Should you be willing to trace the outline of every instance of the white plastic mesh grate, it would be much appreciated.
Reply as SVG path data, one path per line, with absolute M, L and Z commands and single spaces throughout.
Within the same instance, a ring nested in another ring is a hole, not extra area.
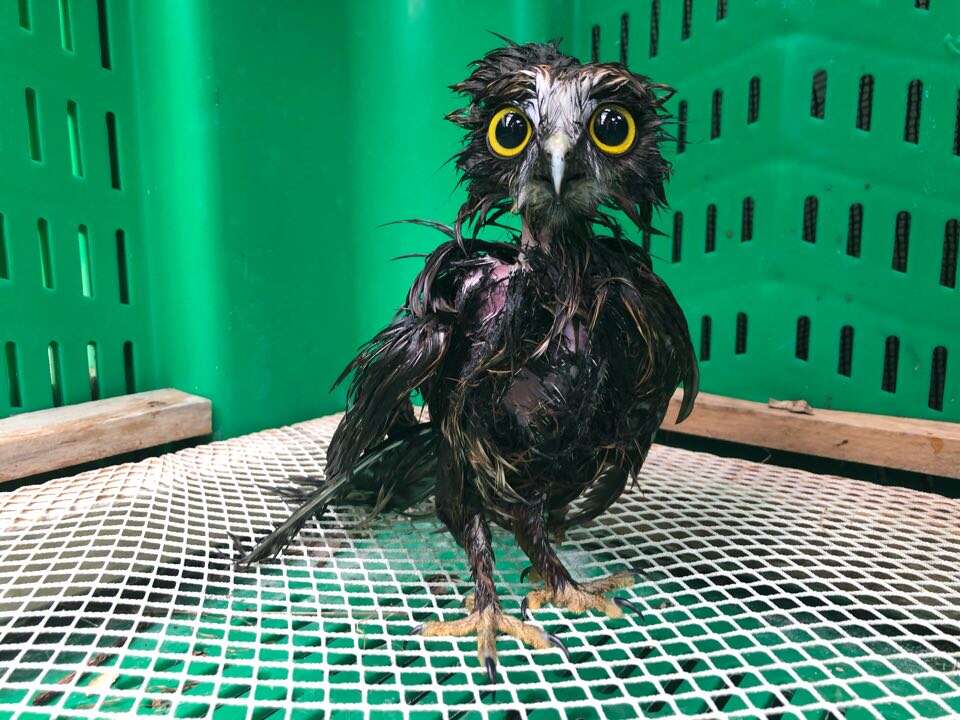
M 473 717 L 490 710 L 502 717 L 567 718 L 687 717 L 960 717 L 960 503 L 930 495 L 656 446 L 644 469 L 642 484 L 592 526 L 569 533 L 560 554 L 577 577 L 597 577 L 646 557 L 651 571 L 646 582 L 627 592 L 646 612 L 620 620 L 539 610 L 535 618 L 564 639 L 574 655 L 570 664 L 557 652 L 532 652 L 505 638 L 499 645 L 502 684 L 489 687 L 477 664 L 472 642 L 410 637 L 409 628 L 426 618 L 455 616 L 469 581 L 461 552 L 432 518 L 392 517 L 363 530 L 353 510 L 341 510 L 310 527 L 280 561 L 240 574 L 212 550 L 226 545 L 227 531 L 258 537 L 288 512 L 284 500 L 269 491 L 291 476 L 321 472 L 323 451 L 338 418 L 333 417 L 0 494 L 0 717 L 102 717 L 120 714 L 257 719 L 349 717 L 396 718 Z M 515 613 L 525 588 L 517 578 L 526 561 L 507 535 L 496 535 L 498 585 L 507 610 Z

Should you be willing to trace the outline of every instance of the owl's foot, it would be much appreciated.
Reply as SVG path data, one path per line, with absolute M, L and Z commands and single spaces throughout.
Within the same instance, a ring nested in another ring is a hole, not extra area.
M 465 617 L 454 621 L 444 622 L 437 621 L 425 623 L 415 628 L 413 632 L 430 637 L 446 636 L 457 637 L 476 636 L 478 660 L 485 669 L 490 682 L 495 682 L 497 663 L 496 643 L 498 635 L 508 635 L 535 649 L 559 649 L 569 660 L 569 652 L 560 639 L 543 631 L 535 626 L 504 614 L 497 608 L 489 606 L 480 611 L 473 610 Z
M 529 610 L 535 610 L 547 604 L 562 608 L 578 614 L 584 613 L 591 609 L 600 611 L 612 618 L 622 617 L 624 607 L 633 611 L 642 616 L 642 611 L 632 602 L 623 598 L 608 599 L 604 594 L 613 590 L 633 586 L 637 581 L 635 573 L 625 572 L 615 574 L 598 580 L 576 583 L 569 583 L 557 590 L 546 588 L 529 592 L 521 604 L 521 610 L 525 619 L 530 619 Z

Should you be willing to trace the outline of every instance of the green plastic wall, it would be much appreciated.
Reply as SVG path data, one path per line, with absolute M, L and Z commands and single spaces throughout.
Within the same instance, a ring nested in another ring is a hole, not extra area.
M 0 391 L 0 416 L 167 385 L 213 398 L 217 436 L 228 436 L 342 409 L 343 394 L 327 388 L 357 346 L 385 323 L 401 301 L 419 262 L 391 257 L 431 249 L 440 238 L 428 229 L 382 224 L 409 216 L 451 220 L 462 197 L 449 159 L 461 134 L 441 117 L 459 104 L 447 87 L 464 76 L 468 62 L 499 43 L 490 30 L 524 41 L 563 37 L 567 48 L 588 59 L 594 24 L 599 28 L 599 59 L 619 59 L 623 13 L 630 66 L 676 86 L 689 107 L 686 150 L 668 148 L 677 169 L 652 252 L 686 309 L 698 346 L 702 315 L 713 319 L 710 359 L 702 363 L 705 389 L 754 399 L 806 397 L 813 405 L 960 420 L 959 291 L 938 284 L 945 221 L 960 214 L 960 158 L 952 153 L 960 62 L 944 35 L 960 32 L 960 4 L 933 1 L 928 11 L 908 3 L 729 0 L 726 18 L 716 20 L 716 0 L 692 0 L 689 37 L 682 39 L 684 0 L 660 0 L 658 55 L 649 57 L 651 1 L 597 3 L 572 0 L 373 0 L 355 3 L 169 0 L 14 0 L 0 11 Z M 919 143 L 903 142 L 905 90 L 914 77 L 924 81 Z M 912 217 L 907 273 L 890 270 L 894 222 L 902 209 Z M 870 132 L 854 128 L 858 79 L 869 71 L 877 79 Z M 949 350 L 943 410 L 928 407 L 932 352 L 939 345 Z M 861 257 L 846 256 L 847 208 L 855 201 L 865 206 Z M 885 339 L 892 334 L 901 339 L 896 391 L 881 391 Z M 818 68 L 828 72 L 825 118 L 810 117 L 811 77 Z M 843 324 L 855 328 L 850 377 L 838 374 L 838 337 Z M 817 242 L 802 242 L 804 198 L 819 200 Z M 797 316 L 811 317 L 809 359 L 793 357 Z M 753 240 L 740 242 L 740 207 L 747 195 L 755 200 Z M 760 117 L 746 124 L 747 82 L 761 77 Z M 684 216 L 681 259 L 671 263 L 673 210 Z M 704 252 L 707 204 L 717 206 L 716 250 Z M 711 96 L 723 90 L 720 137 L 710 139 Z M 745 353 L 734 348 L 735 322 L 740 311 L 748 317 Z M 112 172 L 106 113 L 115 118 L 118 183 Z M 44 218 L 50 261 L 45 279 L 39 218 Z M 86 229 L 89 281 L 82 272 L 80 226 Z M 71 160 L 71 136 L 82 160 L 82 174 Z M 89 343 L 96 346 L 96 373 L 90 371 Z M 118 260 L 117 231 L 123 231 L 124 261 Z

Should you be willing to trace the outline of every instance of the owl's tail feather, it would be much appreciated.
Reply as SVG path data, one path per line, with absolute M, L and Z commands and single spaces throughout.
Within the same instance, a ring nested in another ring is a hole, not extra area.
M 234 543 L 238 550 L 235 566 L 245 567 L 280 554 L 293 540 L 310 519 L 321 516 L 332 503 L 370 507 L 367 523 L 384 511 L 404 511 L 426 500 L 434 493 L 436 482 L 438 432 L 430 422 L 397 427 L 385 440 L 362 455 L 353 467 L 330 478 L 296 478 L 300 486 L 275 490 L 282 496 L 300 504 L 287 519 L 248 551 L 235 537 Z

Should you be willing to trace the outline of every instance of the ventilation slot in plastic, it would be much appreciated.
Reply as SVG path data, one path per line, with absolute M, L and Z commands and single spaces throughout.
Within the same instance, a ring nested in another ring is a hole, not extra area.
M 672 257 L 672 262 L 676 263 L 681 260 L 682 246 L 683 216 L 681 212 L 675 212 L 673 220 Z
M 711 139 L 715 139 L 719 137 L 721 132 L 722 92 L 720 89 L 713 91 L 712 100 L 711 123 Z
M 686 145 L 687 125 L 688 105 L 686 101 L 680 101 L 678 105 L 677 126 L 677 154 L 684 153 Z
M 881 389 L 892 394 L 896 391 L 900 342 L 898 337 L 894 336 L 888 336 L 885 342 L 884 359 L 882 381 Z
M 649 57 L 654 57 L 658 54 L 659 38 L 660 1 L 661 0 L 651 0 L 650 26 L 649 47 Z
M 124 369 L 125 377 L 125 388 L 128 395 L 136 392 L 135 367 L 133 345 L 131 341 L 126 341 L 123 346 Z
M 701 328 L 700 361 L 704 362 L 709 361 L 711 352 L 711 344 L 712 322 L 710 316 L 704 315 L 701 320 Z
M 803 241 L 815 244 L 816 240 L 818 206 L 818 199 L 814 196 L 809 196 L 804 200 L 803 219 Z
M 115 189 L 121 189 L 120 166 L 117 133 L 116 120 L 114 113 L 108 112 L 106 115 L 106 121 L 111 181 L 111 186 Z
M 63 49 L 68 52 L 73 52 L 73 39 L 71 18 L 70 9 L 70 0 L 59 0 L 59 14 L 61 34 L 61 44 Z
M 743 199 L 742 207 L 741 242 L 747 242 L 753 240 L 754 206 L 754 200 L 750 197 Z
M 600 37 L 600 26 L 595 24 L 591 29 L 591 61 L 595 63 L 599 61 Z
M 121 304 L 129 304 L 130 300 L 128 271 L 128 264 L 125 237 L 125 232 L 119 228 L 116 232 L 117 258 L 119 293 L 119 297 Z
M 16 408 L 22 406 L 16 346 L 12 341 L 5 344 L 5 360 L 9 394 L 9 406 Z
M 18 19 L 20 27 L 29 32 L 32 28 L 30 5 L 29 0 L 18 0 Z
M 904 136 L 905 141 L 913 143 L 919 143 L 919 132 L 922 94 L 923 88 L 921 80 L 912 80 L 908 86 L 906 114 Z
M 825 116 L 826 94 L 827 88 L 827 72 L 824 70 L 818 70 L 813 77 L 811 100 L 811 116 L 817 118 L 823 119 Z
M 0 212 L 0 280 L 5 280 L 10 278 L 9 271 L 8 258 L 6 244 L 6 236 L 5 219 L 4 215 Z
M 757 121 L 759 117 L 760 99 L 760 78 L 754 75 L 749 82 L 748 93 L 748 104 L 747 123 L 751 124 Z
M 897 214 L 895 230 L 895 238 L 892 262 L 892 269 L 901 272 L 906 272 L 907 268 L 907 264 L 911 218 L 910 214 L 906 211 L 902 211 Z
M 745 313 L 741 312 L 737 314 L 736 321 L 735 350 L 735 354 L 745 354 L 747 347 L 747 317 Z
M 684 40 L 689 39 L 691 34 L 692 18 L 692 0 L 683 0 L 683 9 L 681 33 L 681 39 Z
M 41 271 L 41 275 L 43 286 L 47 289 L 54 289 L 53 260 L 51 254 L 51 250 L 49 236 L 49 226 L 46 219 L 40 218 L 37 223 L 38 238 L 40 251 Z
M 96 400 L 100 399 L 99 375 L 99 371 L 96 342 L 89 342 L 86 347 L 87 357 L 87 365 L 90 395 L 90 400 Z
M 851 376 L 853 351 L 854 331 L 853 326 L 846 325 L 841 328 L 840 337 L 839 350 L 838 373 L 847 377 Z
M 717 5 L 716 18 L 718 21 L 722 20 L 726 18 L 728 5 L 728 0 L 717 0 Z
M 941 265 L 940 285 L 950 288 L 955 288 L 958 264 L 958 246 L 960 246 L 960 219 L 951 219 L 946 223 L 944 237 Z M 2 256 L 0 256 L 0 262 L 2 262 Z
M 710 253 L 715 251 L 716 247 L 716 225 L 717 209 L 715 204 L 709 204 L 707 209 L 706 222 L 705 252 Z
M 929 10 L 930 4 L 930 0 L 915 0 L 915 7 L 918 9 Z
M 49 344 L 48 349 L 48 362 L 52 401 L 53 407 L 59 407 L 63 405 L 63 396 L 62 377 L 60 357 L 60 351 L 58 343 L 54 341 Z
M 68 137 L 70 152 L 72 173 L 76 177 L 83 177 L 84 173 L 79 127 L 77 102 L 70 100 L 67 104 L 67 115 Z
M 106 0 L 97 0 L 98 29 L 100 46 L 101 67 L 108 70 L 112 68 L 111 54 L 109 34 L 108 20 L 106 8 Z
M 856 257 L 860 257 L 861 251 L 862 231 L 863 207 L 861 203 L 856 203 L 850 206 L 848 221 L 848 234 L 846 252 L 849 256 Z
M 939 346 L 934 349 L 932 357 L 929 396 L 928 404 L 930 409 L 942 411 L 943 407 L 946 380 L 947 360 L 947 350 L 944 346 Z
M 37 95 L 35 90 L 31 88 L 25 88 L 25 95 L 28 137 L 28 149 L 30 159 L 36 162 L 42 162 L 42 147 L 39 126 L 39 115 Z
M 84 297 L 92 297 L 92 281 L 90 247 L 88 228 L 84 225 L 80 225 L 78 229 L 78 243 L 81 277 L 81 289 Z
M 620 20 L 620 63 L 626 67 L 628 63 L 629 24 L 629 17 L 628 13 L 622 13 Z
M 856 123 L 856 127 L 861 130 L 870 131 L 872 122 L 872 107 L 873 101 L 874 79 L 873 75 L 868 74 L 862 76 L 860 80 Z
M 953 151 L 954 155 L 960 156 L 960 91 L 958 91 L 956 106 L 956 114 L 954 136 L 954 142 Z
M 809 359 L 809 343 L 811 322 L 809 316 L 802 316 L 798 318 L 796 328 L 795 355 L 797 358 L 805 361 Z

